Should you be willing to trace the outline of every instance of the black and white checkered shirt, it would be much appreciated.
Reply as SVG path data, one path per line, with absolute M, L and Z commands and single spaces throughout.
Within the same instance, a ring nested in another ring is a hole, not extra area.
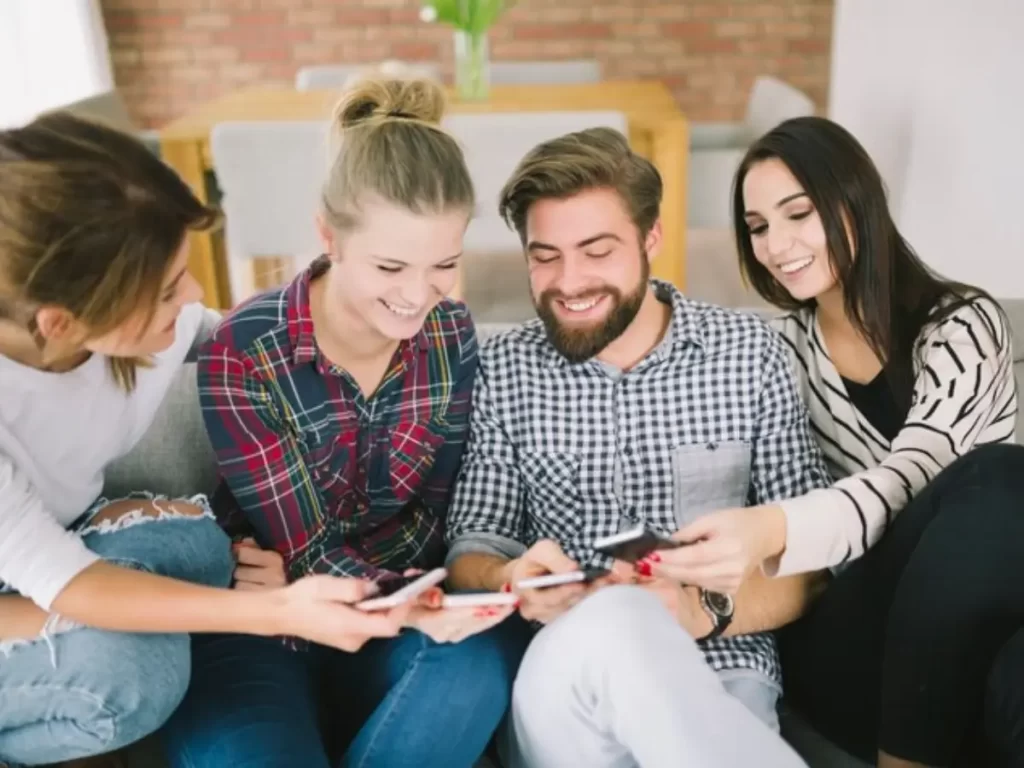
M 654 281 L 658 297 L 672 305 L 671 325 L 660 345 L 626 374 L 598 361 L 571 364 L 552 347 L 538 319 L 495 337 L 483 346 L 475 388 L 470 438 L 448 517 L 449 561 L 470 551 L 514 557 L 541 538 L 556 539 L 568 555 L 584 565 L 605 562 L 590 546 L 595 539 L 641 523 L 671 533 L 701 514 L 718 509 L 764 503 L 796 496 L 830 482 L 780 339 L 758 318 L 689 300 L 669 285 Z M 719 638 L 703 644 L 707 660 L 714 670 L 748 668 L 782 682 L 772 634 Z

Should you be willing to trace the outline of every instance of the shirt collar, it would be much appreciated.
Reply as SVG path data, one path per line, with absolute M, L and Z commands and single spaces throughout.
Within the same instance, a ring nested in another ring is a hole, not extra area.
M 658 299 L 671 305 L 671 313 L 669 326 L 664 337 L 650 353 L 649 358 L 660 362 L 668 360 L 688 347 L 694 346 L 703 351 L 706 345 L 706 340 L 699 317 L 700 312 L 698 304 L 686 298 L 673 284 L 657 279 L 652 279 L 650 283 Z M 550 364 L 555 367 L 564 367 L 571 364 L 545 337 L 545 345 Z M 588 361 L 579 365 L 583 366 L 596 361 Z

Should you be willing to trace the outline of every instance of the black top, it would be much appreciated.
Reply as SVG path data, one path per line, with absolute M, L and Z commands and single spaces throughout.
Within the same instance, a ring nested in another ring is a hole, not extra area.
M 883 370 L 870 382 L 865 384 L 854 382 L 842 376 L 842 380 L 852 403 L 877 431 L 891 442 L 898 433 L 905 420 L 906 416 L 899 407 Z

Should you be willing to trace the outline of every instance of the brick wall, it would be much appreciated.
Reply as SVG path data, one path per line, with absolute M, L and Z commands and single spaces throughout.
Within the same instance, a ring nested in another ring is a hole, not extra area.
M 418 20 L 419 0 L 101 0 L 111 45 L 116 80 L 134 116 L 144 125 L 156 126 L 179 115 L 191 105 L 248 84 L 270 81 L 292 83 L 298 67 L 311 63 L 376 61 L 386 58 L 441 61 L 450 78 L 452 43 L 450 28 Z M 758 73 L 773 73 L 807 91 L 823 107 L 827 94 L 833 0 L 520 0 L 491 32 L 491 56 L 496 59 L 518 59 L 594 57 L 601 61 L 607 79 L 659 78 L 671 87 L 684 111 L 693 121 L 734 119 L 742 115 L 749 86 Z

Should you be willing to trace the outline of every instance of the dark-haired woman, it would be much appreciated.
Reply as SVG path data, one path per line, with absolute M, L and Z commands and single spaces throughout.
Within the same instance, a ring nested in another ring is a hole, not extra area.
M 831 581 L 808 615 L 784 630 L 781 639 L 787 700 L 833 741 L 880 766 L 1021 765 L 1024 756 L 1024 448 L 1013 444 L 1017 406 L 1009 331 L 1001 308 L 980 289 L 939 278 L 929 271 L 898 232 L 888 212 L 882 180 L 861 145 L 842 127 L 822 118 L 799 118 L 783 123 L 751 146 L 737 173 L 733 203 L 742 271 L 763 298 L 789 312 L 778 319 L 820 444 L 836 480 L 833 486 L 769 506 L 718 511 L 678 533 L 696 544 L 660 558 L 653 570 L 706 588 L 732 591 L 756 568 L 777 575 L 823 570 Z

